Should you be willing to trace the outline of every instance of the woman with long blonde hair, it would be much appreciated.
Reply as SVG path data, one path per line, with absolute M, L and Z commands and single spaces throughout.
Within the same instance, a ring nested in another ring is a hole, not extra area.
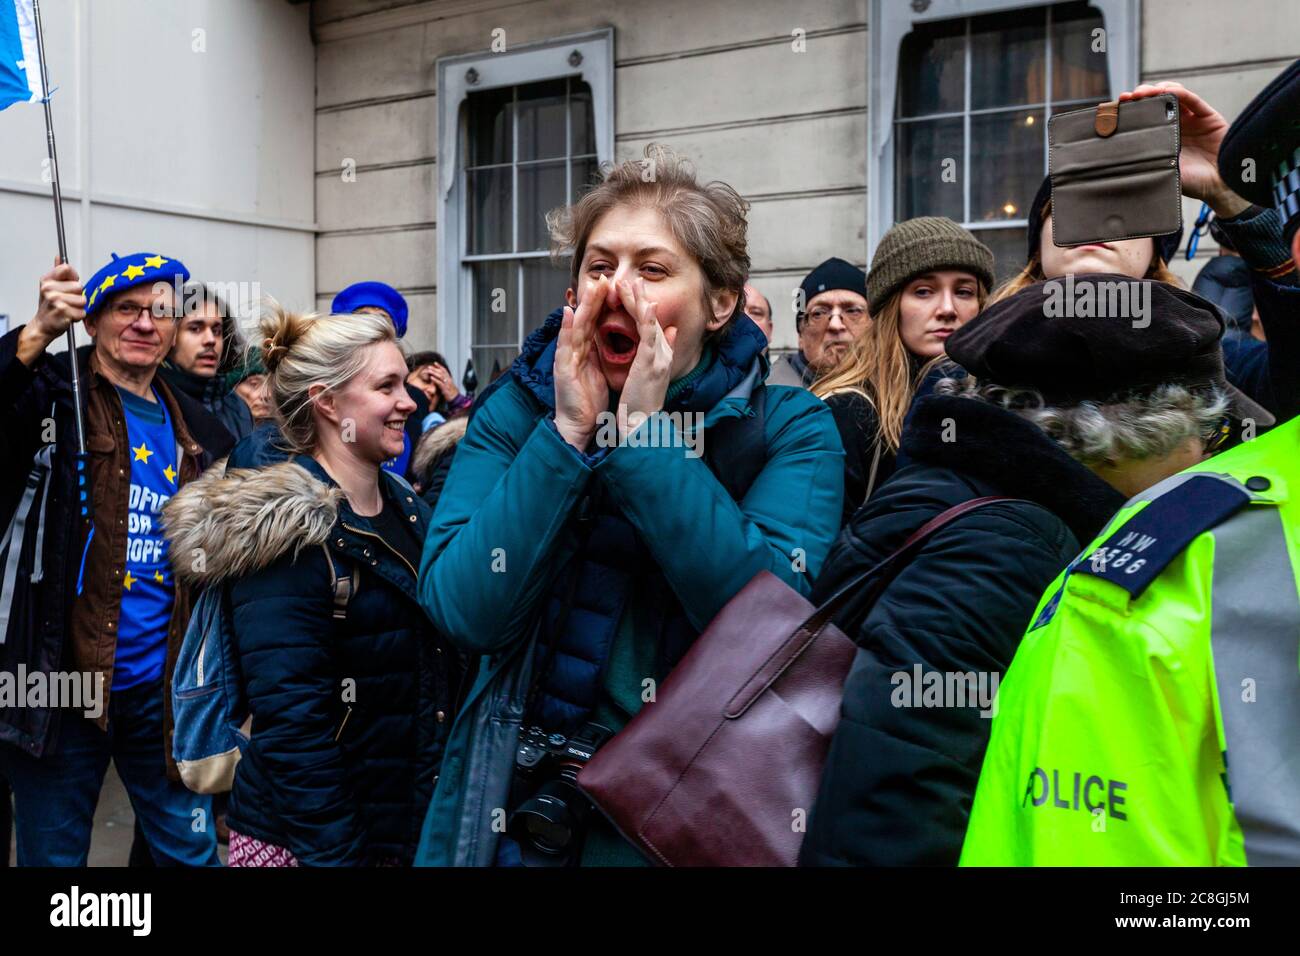
M 845 491 L 842 523 L 893 473 L 905 420 L 919 383 L 934 362 L 942 358 L 947 337 L 980 312 L 993 280 L 993 254 L 957 223 L 942 217 L 923 217 L 896 224 L 879 242 L 867 279 L 870 326 L 854 341 L 846 357 L 813 385 L 813 392 L 831 408 L 845 448 Z

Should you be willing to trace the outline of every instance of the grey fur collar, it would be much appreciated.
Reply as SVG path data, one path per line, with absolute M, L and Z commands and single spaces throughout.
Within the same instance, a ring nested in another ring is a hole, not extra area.
M 173 496 L 163 508 L 164 530 L 174 571 L 185 584 L 208 586 L 262 569 L 288 553 L 324 543 L 337 518 L 342 491 L 319 480 L 300 465 L 290 461 L 264 467 L 226 470 L 224 458 Z
M 427 474 L 442 455 L 454 448 L 465 435 L 468 424 L 468 417 L 462 416 L 453 419 L 436 428 L 423 433 L 412 455 L 411 473 L 418 476 L 425 476 L 420 480 L 427 480 Z

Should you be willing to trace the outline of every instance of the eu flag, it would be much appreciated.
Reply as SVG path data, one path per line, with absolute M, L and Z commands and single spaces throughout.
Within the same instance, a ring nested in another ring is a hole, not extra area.
M 32 0 L 0 0 L 0 111 L 17 102 L 40 102 L 43 98 L 33 4 Z

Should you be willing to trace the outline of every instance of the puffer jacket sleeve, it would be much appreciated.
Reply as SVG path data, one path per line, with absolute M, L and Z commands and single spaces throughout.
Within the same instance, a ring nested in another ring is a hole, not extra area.
M 419 599 L 436 626 L 463 650 L 474 654 L 492 654 L 527 636 L 537 603 L 545 593 L 560 562 L 561 538 L 566 522 L 591 479 L 590 459 L 565 442 L 547 416 L 539 417 L 521 388 L 513 384 L 495 391 L 489 401 L 478 409 L 457 449 L 435 511 L 421 561 Z
M 296 559 L 284 558 L 231 585 L 232 622 L 252 720 L 252 736 L 260 760 L 272 784 L 273 811 L 285 830 L 290 850 L 304 866 L 361 865 L 365 838 L 355 800 L 347 784 L 342 751 L 334 739 L 339 728 L 340 685 L 331 665 L 329 647 L 333 609 L 326 556 L 320 547 L 304 549 Z
M 758 571 L 767 570 L 806 595 L 835 538 L 840 522 L 844 480 L 844 452 L 832 415 L 822 402 L 802 389 L 769 387 L 767 399 L 767 462 L 740 503 L 735 502 L 699 455 L 689 455 L 672 419 L 656 414 L 640 428 L 659 427 L 673 439 L 645 448 L 631 438 L 596 465 L 596 471 L 625 516 L 636 526 L 695 628 L 701 630 Z
M 860 646 L 846 684 L 840 723 L 833 739 L 801 853 L 801 865 L 956 865 L 990 729 L 992 676 L 1005 671 L 1044 589 L 1070 560 L 1078 546 L 1066 526 L 1038 506 L 1019 502 L 987 506 L 937 533 L 857 623 L 840 622 Z M 897 526 L 884 533 L 896 542 L 878 552 L 870 545 L 886 526 L 899 524 L 902 507 L 887 490 L 870 507 L 860 512 L 829 558 L 838 585 L 870 567 L 902 541 Z M 914 688 L 920 673 L 937 672 L 946 684 L 948 674 L 972 675 L 966 706 L 914 706 L 926 685 Z M 905 517 L 909 531 L 957 501 L 936 501 L 926 512 Z M 987 699 L 978 699 L 982 674 Z

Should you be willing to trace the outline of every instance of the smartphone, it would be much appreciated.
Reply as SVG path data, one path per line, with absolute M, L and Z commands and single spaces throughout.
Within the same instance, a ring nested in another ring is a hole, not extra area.
M 1182 229 L 1182 199 L 1179 166 L 1180 138 L 1178 100 L 1172 93 L 1115 104 L 1111 102 L 1055 115 L 1049 122 L 1049 168 L 1052 185 L 1052 240 L 1057 247 L 1165 235 Z

